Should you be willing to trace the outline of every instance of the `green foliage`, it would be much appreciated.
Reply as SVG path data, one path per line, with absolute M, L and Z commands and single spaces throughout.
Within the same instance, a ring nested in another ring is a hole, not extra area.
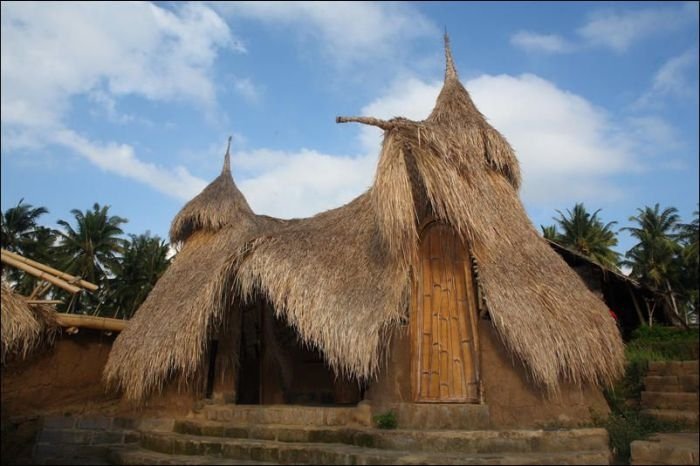
M 650 361 L 666 361 L 688 359 L 687 355 L 696 350 L 698 342 L 698 329 L 683 330 L 672 327 L 655 326 L 651 327 L 643 326 L 633 332 L 631 340 L 626 347 L 627 366 L 623 378 L 612 387 L 604 391 L 605 396 L 611 409 L 610 415 L 606 418 L 593 415 L 594 425 L 606 428 L 609 434 L 611 449 L 618 463 L 629 464 L 630 446 L 632 441 L 646 438 L 653 433 L 662 432 L 677 432 L 686 427 L 681 423 L 661 421 L 641 413 L 640 403 L 641 393 L 644 389 L 643 380 L 647 372 Z
M 114 276 L 106 280 L 107 288 L 105 308 L 104 312 L 111 313 L 111 317 L 124 318 L 130 318 L 146 298 L 157 281 L 167 268 L 170 262 L 167 257 L 169 248 L 166 242 L 157 236 L 151 237 L 149 232 L 141 235 L 130 235 L 130 240 L 126 245 L 123 253 L 112 269 Z
M 18 205 L 7 210 L 0 215 L 0 224 L 2 247 L 93 282 L 99 286 L 99 292 L 73 295 L 56 288 L 51 288 L 49 297 L 65 301 L 58 309 L 63 312 L 74 312 L 111 317 L 130 318 L 146 297 L 169 264 L 167 257 L 169 246 L 163 239 L 149 234 L 131 235 L 125 240 L 121 226 L 128 221 L 122 217 L 109 215 L 109 206 L 101 206 L 95 202 L 92 208 L 85 211 L 75 209 L 71 211 L 72 221 L 60 220 L 56 222 L 62 227 L 60 231 L 38 225 L 38 219 L 48 211 L 43 207 L 35 207 L 20 200 Z M 13 267 L 5 267 L 2 272 L 20 294 L 29 295 L 37 284 L 37 279 Z
M 608 431 L 611 450 L 618 464 L 629 464 L 630 456 L 630 445 L 632 441 L 648 438 L 651 434 L 661 432 L 676 432 L 682 429 L 683 426 L 677 423 L 661 421 L 649 416 L 643 414 L 639 411 L 634 409 L 626 409 L 621 411 L 614 411 L 606 418 L 602 418 L 598 417 L 594 418 L 594 425 L 605 428 Z
M 542 234 L 545 239 L 556 242 L 558 237 L 558 233 L 555 225 L 549 225 L 547 226 L 541 225 Z
M 397 421 L 396 414 L 392 409 L 374 416 L 374 421 L 377 427 L 381 429 L 396 429 L 397 425 L 398 425 Z
M 70 210 L 74 217 L 75 227 L 65 220 L 61 220 L 57 222 L 65 231 L 59 231 L 60 238 L 59 253 L 64 263 L 64 271 L 79 276 L 90 282 L 97 283 L 101 281 L 115 264 L 117 255 L 123 251 L 126 242 L 121 236 L 123 232 L 120 226 L 128 221 L 124 218 L 109 215 L 109 206 L 100 207 L 99 203 L 95 203 L 92 210 L 81 211 L 77 209 Z
M 542 227 L 545 237 L 588 257 L 602 265 L 617 270 L 620 254 L 613 250 L 617 243 L 616 233 L 611 228 L 618 222 L 611 222 L 604 224 L 598 217 L 600 209 L 590 214 L 582 203 L 577 203 L 572 210 L 567 210 L 567 216 L 558 210 L 559 218 L 554 218 L 563 232 L 558 233 L 555 226 Z
M 628 361 L 659 361 L 690 360 L 698 358 L 698 343 L 700 336 L 698 328 L 685 329 L 663 326 L 642 326 L 634 331 L 631 339 L 626 348 L 626 353 Z

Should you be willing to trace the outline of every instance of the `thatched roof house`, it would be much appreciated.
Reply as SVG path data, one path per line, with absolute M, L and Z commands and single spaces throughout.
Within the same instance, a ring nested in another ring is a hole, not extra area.
M 1 358 L 3 365 L 8 357 L 24 358 L 43 343 L 51 342 L 59 328 L 55 318 L 55 310 L 45 305 L 28 303 L 26 298 L 13 292 L 7 284 L 3 283 L 0 287 L 1 291 L 0 307 L 1 313 Z
M 473 360 L 458 345 L 474 345 L 479 319 L 487 319 L 512 357 L 526 368 L 533 385 L 555 393 L 563 383 L 599 386 L 609 383 L 622 372 L 624 346 L 606 307 L 538 234 L 528 218 L 518 196 L 521 169 L 510 145 L 483 117 L 460 82 L 446 41 L 446 78 L 434 110 L 425 120 L 357 118 L 338 118 L 338 122 L 354 121 L 383 128 L 384 138 L 375 179 L 369 190 L 344 206 L 304 219 L 282 220 L 254 214 L 231 177 L 228 150 L 221 175 L 181 210 L 172 223 L 171 240 L 182 244 L 181 251 L 115 344 L 105 371 L 106 379 L 132 399 L 143 399 L 174 377 L 191 380 L 206 364 L 210 339 L 220 331 L 224 317 L 245 330 L 240 316 L 245 303 L 263 299 L 305 344 L 319 352 L 337 375 L 372 381 L 383 370 L 392 334 L 409 320 L 420 347 L 420 334 L 433 339 L 422 348 L 429 353 L 431 343 L 441 350 L 411 363 L 428 385 L 446 353 L 454 349 L 456 359 Z M 457 278 L 433 271 L 433 285 L 420 279 L 439 254 L 459 259 L 446 259 L 443 270 L 456 270 Z M 421 286 L 440 287 L 452 304 L 433 304 L 434 326 L 430 337 L 430 290 Z M 442 398 L 424 387 L 415 395 Z M 459 271 L 455 261 L 469 265 Z M 441 379 L 435 386 L 448 384 Z

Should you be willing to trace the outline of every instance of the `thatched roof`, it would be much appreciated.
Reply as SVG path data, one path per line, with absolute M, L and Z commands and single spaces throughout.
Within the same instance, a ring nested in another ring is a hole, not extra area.
M 52 341 L 59 328 L 55 319 L 55 311 L 48 306 L 44 305 L 29 304 L 23 296 L 14 293 L 6 284 L 2 283 L 1 288 L 1 318 L 0 322 L 1 330 L 1 355 L 2 365 L 10 357 L 24 358 L 43 343 Z
M 520 169 L 512 148 L 502 136 L 486 122 L 459 81 L 447 42 L 445 83 L 432 113 L 424 122 L 397 118 L 387 121 L 370 118 L 339 118 L 337 122 L 354 121 L 378 126 L 386 131 L 373 187 L 349 204 L 308 218 L 285 221 L 253 214 L 227 169 L 176 216 L 171 233 L 173 240 L 185 242 L 182 250 L 115 344 L 105 372 L 108 382 L 125 390 L 128 397 L 140 400 L 173 376 L 191 377 L 201 365 L 209 336 L 234 300 L 262 293 L 297 331 L 303 341 L 321 350 L 334 370 L 365 379 L 377 373 L 388 333 L 408 311 L 411 272 L 417 256 L 420 222 L 427 214 L 454 227 L 478 264 L 480 283 L 492 320 L 506 347 L 527 366 L 535 382 L 555 392 L 561 380 L 577 383 L 608 384 L 620 374 L 623 366 L 623 348 L 620 335 L 606 307 L 536 232 L 519 199 Z
M 246 200 L 233 181 L 230 169 L 230 149 L 231 139 L 230 137 L 221 174 L 198 195 L 187 203 L 177 215 L 172 222 L 170 230 L 170 238 L 172 243 L 182 243 L 194 232 L 200 230 L 215 232 L 227 226 L 233 225 L 241 218 L 248 218 L 254 215 Z

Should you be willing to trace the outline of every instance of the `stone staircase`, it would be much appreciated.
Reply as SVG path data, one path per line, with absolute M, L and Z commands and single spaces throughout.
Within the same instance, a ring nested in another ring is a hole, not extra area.
M 139 443 L 111 448 L 108 460 L 114 464 L 410 464 L 610 464 L 607 432 L 603 429 L 547 430 L 381 430 L 368 426 L 368 413 L 365 408 L 342 408 L 290 406 L 255 406 L 209 405 L 187 419 L 175 420 L 170 431 L 141 430 Z
M 698 445 L 700 441 L 699 433 L 674 433 L 664 434 L 658 433 L 645 440 L 638 440 L 631 443 L 631 465 L 638 465 L 650 464 L 663 465 L 696 465 L 700 464 L 700 454 Z
M 140 438 L 140 433 L 137 429 L 139 421 L 128 419 L 118 419 L 100 416 L 51 416 L 43 419 L 41 428 L 37 435 L 32 452 L 32 464 L 70 464 L 74 465 L 89 464 L 109 464 L 107 460 L 112 448 L 120 448 L 126 445 L 138 445 Z M 152 428 L 155 426 L 144 424 L 143 428 Z
M 647 375 L 644 380 L 645 387 L 641 399 L 643 412 L 660 420 L 676 422 L 686 425 L 691 428 L 697 429 L 698 424 L 699 396 L 699 388 L 698 361 L 650 362 Z

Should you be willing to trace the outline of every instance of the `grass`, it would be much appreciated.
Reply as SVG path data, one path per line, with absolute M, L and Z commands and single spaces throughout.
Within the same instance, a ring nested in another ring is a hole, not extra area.
M 610 438 L 610 446 L 618 464 L 628 464 L 630 459 L 630 445 L 632 441 L 644 439 L 657 432 L 679 432 L 686 426 L 680 423 L 661 421 L 649 416 L 642 414 L 640 403 L 644 385 L 643 380 L 647 372 L 650 361 L 697 360 L 698 329 L 682 330 L 668 327 L 658 326 L 651 328 L 642 326 L 634 332 L 626 347 L 627 368 L 622 379 L 604 393 L 611 410 L 610 415 L 606 418 L 593 415 L 594 425 L 606 428 Z

